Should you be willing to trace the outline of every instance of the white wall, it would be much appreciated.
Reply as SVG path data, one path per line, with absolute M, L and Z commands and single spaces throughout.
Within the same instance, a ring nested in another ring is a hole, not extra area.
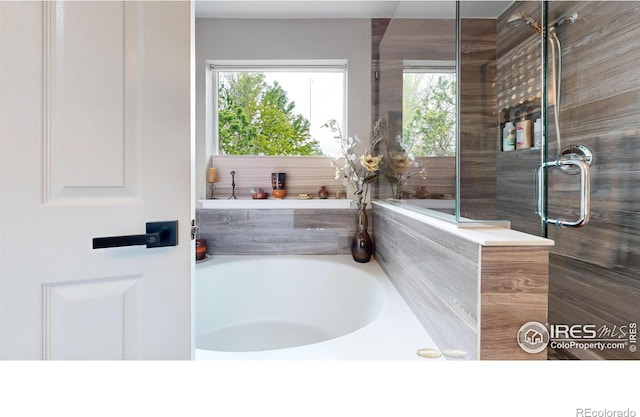
M 347 115 L 348 131 L 344 134 L 353 135 L 357 134 L 363 138 L 368 137 L 372 125 L 371 116 L 371 23 L 369 19 L 310 19 L 298 20 L 292 19 L 280 20 L 258 19 L 196 19 L 195 45 L 196 49 L 196 194 L 203 199 L 206 191 L 205 173 L 213 148 L 205 136 L 205 80 L 207 60 L 278 59 L 348 59 L 348 79 Z

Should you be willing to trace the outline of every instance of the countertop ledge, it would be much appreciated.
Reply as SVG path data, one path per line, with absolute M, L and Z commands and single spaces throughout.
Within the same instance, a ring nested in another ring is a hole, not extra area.
M 456 223 L 450 222 L 430 216 L 426 214 L 420 213 L 382 201 L 374 201 L 374 204 L 407 216 L 421 222 L 446 231 L 452 234 L 476 243 L 483 246 L 554 246 L 553 240 L 525 233 L 510 229 L 508 221 L 504 223 L 478 222 L 472 223 L 466 222 Z
M 198 201 L 198 208 L 227 209 L 235 208 L 240 209 L 347 209 L 352 207 L 352 199 L 322 199 L 316 198 L 308 199 L 299 199 L 295 198 L 273 199 L 210 199 Z

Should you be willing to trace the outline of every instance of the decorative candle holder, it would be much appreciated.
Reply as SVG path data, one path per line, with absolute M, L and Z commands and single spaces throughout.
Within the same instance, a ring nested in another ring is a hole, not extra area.
M 211 185 L 210 186 L 210 199 L 216 199 L 216 197 L 214 196 L 216 188 L 215 184 L 218 180 L 217 173 L 217 171 L 215 167 L 210 167 L 208 171 L 208 181 Z
M 237 199 L 237 197 L 235 195 L 235 187 L 236 185 L 235 180 L 235 176 L 236 172 L 234 170 L 229 172 L 231 174 L 232 178 L 232 195 L 227 199 Z

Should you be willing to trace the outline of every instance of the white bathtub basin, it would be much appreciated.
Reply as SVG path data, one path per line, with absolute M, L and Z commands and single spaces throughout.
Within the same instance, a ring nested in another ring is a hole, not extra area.
M 349 256 L 214 256 L 208 261 L 197 264 L 195 307 L 196 359 L 417 359 L 416 349 L 436 346 L 375 262 L 356 264 Z

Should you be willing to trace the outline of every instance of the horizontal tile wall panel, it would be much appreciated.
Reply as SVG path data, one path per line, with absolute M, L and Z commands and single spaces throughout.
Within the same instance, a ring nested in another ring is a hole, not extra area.
M 355 232 L 357 209 L 198 209 L 196 213 L 198 228 L 198 238 L 207 239 L 207 252 L 211 255 L 272 254 L 304 254 L 308 255 L 319 254 L 325 255 L 340 254 L 350 254 L 351 240 Z M 368 231 L 372 234 L 372 226 L 370 222 Z
M 218 181 L 216 185 L 216 197 L 221 198 L 226 198 L 232 195 L 232 180 L 231 171 L 235 171 L 235 195 L 240 198 L 250 198 L 252 188 L 259 187 L 269 194 L 272 199 L 271 172 L 286 172 L 286 191 L 288 196 L 295 196 L 301 193 L 308 193 L 315 197 L 322 185 L 326 186 L 330 196 L 335 197 L 336 191 L 344 191 L 344 187 L 340 181 L 335 179 L 335 168 L 331 166 L 332 158 L 326 157 L 286 157 L 264 156 L 225 156 L 212 156 L 209 166 L 215 167 L 218 175 Z M 201 195 L 210 196 L 209 183 L 200 185 Z
M 478 245 L 384 208 L 374 205 L 374 220 L 376 249 L 375 258 L 428 332 L 441 349 L 461 349 L 467 352 L 466 359 L 477 359 L 478 293 Z
M 548 247 L 486 247 L 459 237 L 445 230 L 439 229 L 378 205 L 374 205 L 374 220 L 376 251 L 375 258 L 428 332 L 441 349 L 461 349 L 468 353 L 465 359 L 546 359 L 546 351 L 534 355 L 524 352 L 517 343 L 518 329 L 529 320 L 547 323 L 548 276 Z

